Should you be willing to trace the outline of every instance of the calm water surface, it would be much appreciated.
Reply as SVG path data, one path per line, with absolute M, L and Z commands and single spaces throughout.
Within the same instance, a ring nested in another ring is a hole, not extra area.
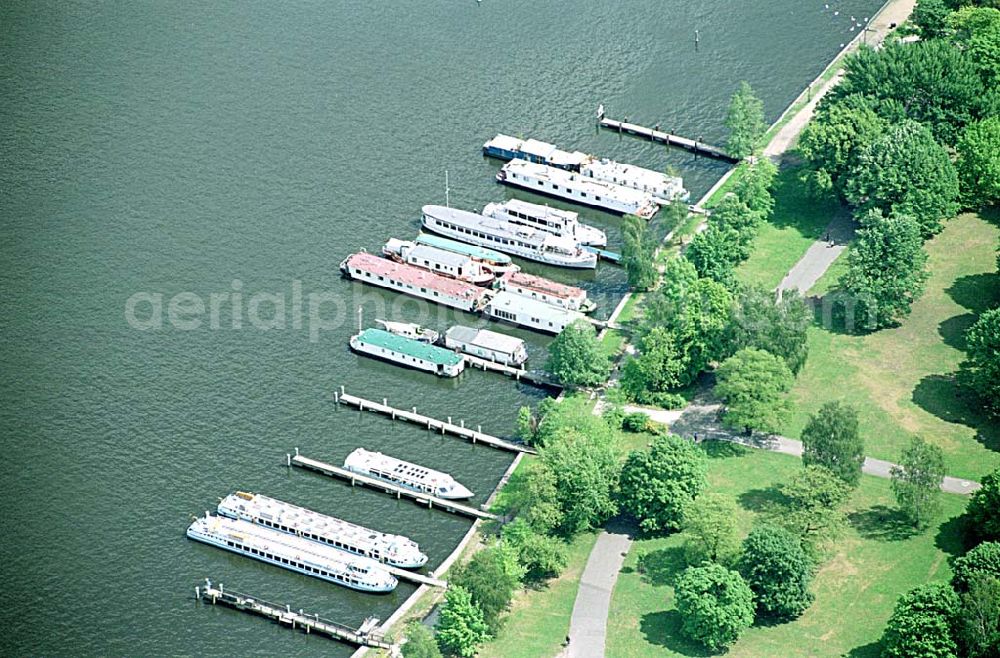
M 335 387 L 483 425 L 485 432 L 509 434 L 519 405 L 537 402 L 541 394 L 495 375 L 469 372 L 456 383 L 356 357 L 346 349 L 360 302 L 370 323 L 377 314 L 416 319 L 419 305 L 341 280 L 336 266 L 347 253 L 416 234 L 420 205 L 444 201 L 444 170 L 450 173 L 452 205 L 473 209 L 515 193 L 492 182 L 499 163 L 481 158 L 480 144 L 501 130 L 656 168 L 674 166 L 697 197 L 722 174 L 723 165 L 594 129 L 595 106 L 711 142 L 723 141 L 725 105 L 739 79 L 751 81 L 772 121 L 851 35 L 847 15 L 870 15 L 877 0 L 832 0 L 841 17 L 810 0 L 652 1 L 426 0 L 422 2 L 8 2 L 0 6 L 0 251 L 2 379 L 0 490 L 6 509 L 0 545 L 5 604 L 0 610 L 0 653 L 21 655 L 348 654 L 350 648 L 192 601 L 193 587 L 206 575 L 239 589 L 356 625 L 369 613 L 385 618 L 413 589 L 405 584 L 388 596 L 363 595 L 185 540 L 187 522 L 236 488 L 257 491 L 415 538 L 437 564 L 449 553 L 470 522 L 282 466 L 285 453 L 298 446 L 307 454 L 337 462 L 358 445 L 381 450 L 452 473 L 484 500 L 510 461 L 510 455 L 336 407 L 329 400 Z M 233 299 L 219 306 L 219 330 L 131 329 L 124 319 L 125 301 L 135 293 L 225 295 L 238 289 L 242 297 L 242 329 L 233 329 Z M 293 327 L 290 296 L 294 280 L 308 293 L 331 293 L 340 299 L 320 309 L 339 326 L 310 339 L 307 320 Z M 285 327 L 261 332 L 247 322 L 247 300 L 260 291 L 282 296 L 288 303 Z M 622 271 L 604 266 L 581 279 L 607 315 L 625 288 Z M 583 210 L 584 219 L 608 230 L 613 247 L 620 245 L 619 218 Z M 512 329 L 529 341 L 534 365 L 541 365 L 549 338 Z M 474 318 L 435 312 L 422 319 L 437 327 Z M 529 270 L 572 282 L 578 274 L 530 266 Z

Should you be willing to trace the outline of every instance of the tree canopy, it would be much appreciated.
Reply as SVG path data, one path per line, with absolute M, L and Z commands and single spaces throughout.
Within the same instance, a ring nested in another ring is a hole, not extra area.
M 461 587 L 468 591 L 474 604 L 481 610 L 483 618 L 491 634 L 495 635 L 502 625 L 502 617 L 513 597 L 514 592 L 520 587 L 524 574 L 524 568 L 519 564 L 515 550 L 501 541 L 476 552 L 468 563 L 458 568 L 450 583 Z
M 1000 309 L 993 309 L 984 312 L 966 333 L 966 360 L 962 365 L 959 377 L 961 382 L 978 395 L 986 412 L 994 417 L 1000 417 Z
M 503 526 L 501 534 L 504 542 L 516 551 L 518 561 L 525 570 L 525 580 L 536 583 L 559 575 L 566 566 L 567 560 L 565 545 L 557 538 L 536 532 L 525 518 L 519 516 L 514 521 Z
M 741 81 L 731 99 L 725 123 L 730 132 L 727 144 L 728 152 L 735 158 L 742 159 L 755 153 L 767 128 L 764 118 L 763 103 L 755 94 L 751 86 L 745 81 Z
M 856 241 L 847 254 L 848 270 L 840 279 L 841 286 L 850 296 L 851 310 L 856 315 L 848 318 L 849 328 L 872 329 L 893 326 L 909 313 L 913 302 L 922 294 L 927 276 L 925 268 L 927 257 L 924 251 L 919 226 L 913 218 L 905 215 L 882 216 L 879 211 L 873 210 L 862 218 Z
M 980 540 L 1000 541 L 1000 467 L 981 479 L 981 488 L 972 493 L 966 509 L 967 525 L 972 534 Z
M 442 658 L 442 654 L 434 637 L 432 632 L 428 628 L 418 621 L 412 621 L 406 627 L 406 641 L 402 646 L 401 650 L 404 658 Z
M 899 463 L 891 469 L 891 486 L 901 511 L 916 528 L 926 528 L 940 510 L 940 486 L 945 474 L 944 458 L 941 449 L 915 436 L 902 454 Z
M 623 237 L 622 264 L 626 272 L 629 284 L 639 290 L 648 290 L 654 287 L 657 281 L 658 273 L 654 262 L 654 258 L 657 241 L 650 222 L 634 215 L 625 215 L 622 233 Z
M 952 586 L 960 593 L 968 591 L 973 580 L 977 577 L 981 576 L 989 578 L 1000 579 L 1000 542 L 985 541 L 981 543 L 972 549 L 965 555 L 956 559 L 953 566 Z
M 973 123 L 965 128 L 956 146 L 958 154 L 956 165 L 963 199 L 968 206 L 975 208 L 992 204 L 1000 204 L 1000 116 L 992 116 L 981 121 Z
M 958 652 L 953 633 L 959 602 L 954 592 L 944 584 L 927 584 L 916 588 L 899 598 L 885 629 L 882 640 L 882 655 L 886 658 L 954 658 Z
M 798 538 L 783 528 L 771 525 L 761 525 L 753 528 L 743 543 L 743 553 L 740 561 L 739 570 L 753 592 L 758 613 L 765 616 L 783 619 L 795 618 L 806 610 L 813 601 L 813 596 L 809 590 L 812 574 L 812 564 Z
M 447 653 L 464 658 L 472 658 L 477 652 L 478 646 L 491 637 L 482 612 L 473 602 L 469 591 L 460 585 L 451 584 L 445 594 L 445 602 L 442 608 L 436 628 L 438 644 Z
M 794 378 L 784 360 L 765 351 L 752 348 L 746 348 L 739 351 L 721 364 L 717 370 L 717 383 L 715 391 L 725 402 L 723 421 L 729 427 L 740 429 L 746 428 L 769 433 L 778 432 L 789 410 L 786 394 L 791 388 Z
M 956 171 L 946 150 L 935 141 L 934 137 L 926 127 L 914 121 L 905 121 L 891 127 L 860 149 L 845 188 L 846 199 L 863 210 L 879 209 L 884 214 L 896 213 L 913 217 L 919 225 L 924 239 L 941 231 L 944 220 L 953 216 L 958 210 L 959 183 Z
M 554 476 L 558 501 L 562 515 L 561 530 L 573 534 L 599 525 L 615 514 L 618 509 L 615 499 L 620 467 L 618 453 L 612 440 L 608 438 L 609 432 L 602 436 L 567 427 L 556 432 L 555 436 L 539 450 L 540 460 Z M 603 420 L 593 417 L 599 422 L 607 428 Z
M 782 358 L 793 373 L 797 373 L 805 363 L 808 351 L 807 330 L 812 323 L 812 311 L 801 294 L 796 290 L 785 291 L 778 300 L 773 292 L 758 286 L 743 286 L 737 291 L 733 313 L 733 320 L 730 326 L 728 340 L 731 352 L 750 347 L 763 350 Z
M 558 382 L 566 386 L 595 386 L 604 382 L 610 370 L 610 363 L 602 350 L 594 327 L 590 322 L 580 319 L 565 327 L 550 345 L 546 369 Z
M 780 486 L 783 501 L 771 511 L 772 522 L 784 527 L 804 541 L 809 548 L 819 539 L 838 529 L 843 524 L 843 514 L 842 507 L 850 493 L 849 487 L 841 480 L 823 467 L 817 466 L 806 466 L 788 481 Z
M 857 410 L 851 406 L 835 400 L 824 404 L 816 414 L 811 415 L 801 435 L 803 446 L 803 464 L 822 466 L 838 477 L 851 487 L 856 487 L 860 481 L 864 459 L 864 444 L 859 435 Z
M 640 528 L 648 532 L 680 528 L 693 501 L 707 485 L 707 462 L 704 453 L 692 443 L 673 435 L 661 435 L 654 438 L 648 450 L 638 450 L 630 453 L 622 470 L 620 482 L 622 509 L 640 521 Z
M 1000 578 L 977 575 L 968 583 L 967 590 L 960 595 L 961 605 L 958 627 L 958 638 L 968 658 L 994 658 L 1000 655 Z
M 688 537 L 685 549 L 688 564 L 696 565 L 706 562 L 713 562 L 725 565 L 731 564 L 738 552 L 740 544 L 739 535 L 737 527 L 738 511 L 736 504 L 732 497 L 713 492 L 701 493 L 689 507 L 685 515 L 684 530 Z
M 703 644 L 712 651 L 719 651 L 733 644 L 754 621 L 753 594 L 739 573 L 716 564 L 698 567 L 689 567 L 679 576 L 675 585 L 676 607 L 682 618 L 681 630 L 684 635 Z

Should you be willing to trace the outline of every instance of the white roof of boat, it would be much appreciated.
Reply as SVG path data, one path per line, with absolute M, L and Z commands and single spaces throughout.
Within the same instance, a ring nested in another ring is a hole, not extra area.
M 539 204 L 532 203 L 515 198 L 509 200 L 503 204 L 503 207 L 513 211 L 536 217 L 558 216 L 566 220 L 577 220 L 580 214 L 574 211 L 561 209 Z
M 547 159 L 557 150 L 556 145 L 533 139 L 528 139 L 521 144 L 520 151 L 533 155 Z
M 446 336 L 453 340 L 508 354 L 514 354 L 524 345 L 524 341 L 518 338 L 497 332 L 459 325 L 447 329 Z
M 503 150 L 511 151 L 515 151 L 520 149 L 523 140 L 507 135 L 499 134 L 484 144 L 484 148 L 487 148 L 491 147 Z
M 556 321 L 566 324 L 585 317 L 582 313 L 555 306 L 507 291 L 500 291 L 489 301 L 489 306 L 519 313 L 527 313 L 534 317 L 546 320 Z
M 607 159 L 602 159 L 588 162 L 585 168 L 591 171 L 598 171 L 608 175 L 628 178 L 638 183 L 645 183 L 649 185 L 663 185 L 681 188 L 684 183 L 680 177 L 669 176 L 664 173 Z
M 517 240 L 531 245 L 535 248 L 539 248 L 544 244 L 561 245 L 565 248 L 576 246 L 577 242 L 569 238 L 564 238 L 529 227 L 515 224 L 510 222 L 462 210 L 444 206 L 426 205 L 423 209 L 423 213 L 440 221 L 444 221 L 467 228 L 475 230 L 502 238 Z
M 357 448 L 345 459 L 344 468 L 352 467 L 369 469 L 376 468 L 384 471 L 388 471 L 417 480 L 436 484 L 440 483 L 451 484 L 454 480 L 451 475 L 409 462 L 378 452 L 368 451 L 363 448 Z
M 556 185 L 560 185 L 585 192 L 595 197 L 600 196 L 617 199 L 622 202 L 642 206 L 653 203 L 652 197 L 644 192 L 612 183 L 595 179 L 584 175 L 545 165 L 533 163 L 524 160 L 516 159 L 504 164 L 505 170 L 538 180 L 547 180 Z
M 408 252 L 407 258 L 415 258 L 445 264 L 457 268 L 465 266 L 471 262 L 471 258 L 465 255 L 426 245 L 417 245 Z

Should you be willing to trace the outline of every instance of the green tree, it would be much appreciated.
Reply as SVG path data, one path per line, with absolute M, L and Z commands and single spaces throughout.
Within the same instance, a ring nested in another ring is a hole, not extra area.
M 679 387 L 688 380 L 688 365 L 678 345 L 679 341 L 673 332 L 662 327 L 655 327 L 639 340 L 639 351 L 637 355 L 626 360 L 619 383 L 623 391 L 629 399 L 649 404 L 653 398 L 648 394 L 663 392 Z
M 516 550 L 500 541 L 476 552 L 468 563 L 457 569 L 455 574 L 451 579 L 451 583 L 467 590 L 471 596 L 472 603 L 482 611 L 482 617 L 491 635 L 495 635 L 502 625 L 502 617 L 511 602 L 514 593 L 521 585 L 524 574 L 524 570 L 518 562 Z
M 695 236 L 684 251 L 684 257 L 693 264 L 699 276 L 712 280 L 726 286 L 731 286 L 735 280 L 735 267 L 746 258 L 746 249 L 742 246 L 739 233 L 735 230 L 710 223 L 706 229 Z
M 730 132 L 727 144 L 729 153 L 736 158 L 742 159 L 756 152 L 767 129 L 764 119 L 763 103 L 755 94 L 748 82 L 742 81 L 731 99 L 725 123 Z
M 890 128 L 861 150 L 845 187 L 846 199 L 864 211 L 878 209 L 884 214 L 894 213 L 912 216 L 920 226 L 922 236 L 926 238 L 940 232 L 944 220 L 955 215 L 959 208 L 957 201 L 959 193 L 958 177 L 947 151 L 939 145 L 926 127 L 914 121 L 907 121 Z
M 744 163 L 738 166 L 740 170 L 734 175 L 735 183 L 733 189 L 734 196 L 751 211 L 759 214 L 762 221 L 766 221 L 773 212 L 775 201 L 771 191 L 778 171 L 777 166 L 768 158 L 762 158 L 752 164 Z
M 876 102 L 859 93 L 836 99 L 828 95 L 820 102 L 813 120 L 803 129 L 798 144 L 803 156 L 813 171 L 814 182 L 821 189 L 832 189 L 842 196 L 848 173 L 857 167 L 859 153 L 887 129 L 887 122 L 876 110 Z
M 573 534 L 599 525 L 615 514 L 618 508 L 615 501 L 620 465 L 615 444 L 605 436 L 597 436 L 570 428 L 564 428 L 539 451 L 540 461 L 555 475 L 558 502 L 562 513 L 561 529 L 567 533 Z
M 406 641 L 402 646 L 402 654 L 404 658 L 442 658 L 441 652 L 432 632 L 428 628 L 418 621 L 413 621 L 406 625 Z
M 781 619 L 796 618 L 810 606 L 814 598 L 809 589 L 812 576 L 812 563 L 803 548 L 799 539 L 783 528 L 771 525 L 760 525 L 753 528 L 743 543 L 743 551 L 739 566 L 739 570 L 753 592 L 757 610 L 760 615 Z
M 953 568 L 952 586 L 960 593 L 968 592 L 972 583 L 977 577 L 1000 579 L 1000 542 L 988 542 L 981 543 L 972 549 L 965 555 L 956 559 Z
M 1000 467 L 981 479 L 981 488 L 972 494 L 966 508 L 967 526 L 975 537 L 981 541 L 1000 541 Z
M 564 429 L 569 428 L 592 436 L 596 439 L 611 441 L 613 436 L 610 428 L 605 420 L 593 415 L 591 407 L 581 398 L 568 398 L 559 402 L 551 398 L 547 398 L 538 405 L 538 414 L 539 418 L 534 444 L 538 446 L 544 446 L 557 434 Z
M 736 262 L 741 262 L 749 257 L 753 240 L 773 207 L 773 201 L 767 188 L 760 192 L 745 187 L 756 177 L 749 173 L 746 179 L 737 183 L 738 192 L 727 194 L 723 199 L 712 211 L 709 224 L 724 231 L 731 230 L 735 232 L 737 246 L 733 251 L 732 259 Z M 755 165 L 747 171 L 752 172 L 768 165 Z M 762 207 L 766 210 L 756 210 L 751 207 L 750 202 Z M 745 201 L 740 195 L 740 192 L 748 196 L 750 201 Z M 761 194 L 761 198 L 752 198 L 757 193 Z
M 947 17 L 947 25 L 954 30 L 953 40 L 958 46 L 974 63 L 987 89 L 995 89 L 1000 83 L 1000 9 L 993 7 L 964 7 Z
M 711 562 L 727 565 L 731 564 L 738 552 L 740 544 L 739 535 L 736 525 L 739 514 L 733 498 L 717 493 L 702 493 L 693 502 L 685 515 L 684 530 L 688 537 L 685 548 L 688 563 L 694 565 Z
M 733 320 L 729 328 L 728 341 L 732 352 L 745 348 L 754 348 L 764 350 L 783 359 L 793 373 L 797 373 L 805 363 L 808 351 L 807 332 L 812 323 L 813 314 L 802 295 L 796 290 L 784 291 L 778 300 L 773 292 L 758 286 L 742 286 L 737 293 L 733 313 Z
M 678 578 L 675 587 L 676 607 L 682 618 L 681 632 L 687 637 L 703 644 L 712 651 L 720 651 L 733 644 L 753 622 L 754 616 L 753 594 L 739 573 L 716 564 L 697 567 L 688 567 Z
M 856 241 L 848 253 L 848 270 L 840 279 L 841 288 L 849 295 L 856 317 L 848 317 L 849 327 L 873 329 L 893 326 L 909 313 L 913 302 L 922 294 L 927 276 L 925 267 L 927 259 L 918 225 L 914 219 L 905 215 L 894 215 L 887 218 L 873 210 L 862 218 Z
M 824 403 L 816 415 L 811 415 L 801 435 L 803 446 L 803 461 L 806 466 L 815 465 L 824 467 L 852 487 L 857 487 L 860 482 L 864 460 L 864 444 L 859 434 L 857 410 L 853 406 L 835 401 Z
M 690 442 L 673 435 L 661 435 L 654 438 L 648 450 L 638 450 L 630 453 L 622 470 L 620 484 L 622 509 L 640 521 L 640 526 L 644 531 L 651 532 L 682 527 L 687 512 L 693 501 L 707 485 L 707 462 L 704 452 Z
M 891 487 L 901 511 L 916 528 L 926 528 L 940 510 L 940 486 L 945 474 L 943 452 L 936 446 L 928 443 L 918 437 L 914 437 L 902 454 L 899 464 L 891 467 Z
M 489 630 L 483 618 L 483 613 L 472 601 L 471 594 L 460 585 L 452 584 L 447 590 L 437 625 L 437 641 L 443 651 L 462 658 L 472 658 L 477 652 L 478 646 L 490 637 Z
M 604 382 L 609 374 L 610 366 L 608 359 L 603 352 L 594 327 L 590 322 L 580 319 L 565 327 L 550 345 L 546 369 L 560 384 L 571 387 L 588 386 L 595 386 Z
M 519 407 L 516 425 L 516 433 L 517 437 L 530 444 L 534 441 L 535 435 L 537 431 L 538 421 L 529 405 Z
M 1000 204 L 1000 116 L 993 116 L 965 127 L 957 145 L 958 157 L 956 163 L 963 200 L 970 207 L 977 208 L 982 206 Z
M 993 309 L 984 312 L 966 333 L 966 360 L 962 365 L 959 376 L 960 381 L 978 395 L 986 412 L 995 417 L 1000 417 L 1000 309 Z
M 955 658 L 958 653 L 953 631 L 959 606 L 958 598 L 949 587 L 939 584 L 927 584 L 918 587 L 900 597 L 888 622 L 882 638 L 882 657 L 887 658 Z
M 953 144 L 962 128 L 974 119 L 979 112 L 985 98 L 984 85 L 977 66 L 971 55 L 940 39 L 910 44 L 887 42 L 881 50 L 863 49 L 847 58 L 843 80 L 830 91 L 831 101 L 854 94 L 869 96 L 884 117 L 901 108 L 909 118 L 927 125 L 942 143 Z
M 717 371 L 716 393 L 726 404 L 722 422 L 732 428 L 774 433 L 780 428 L 789 410 L 786 395 L 791 388 L 794 378 L 784 360 L 765 351 L 751 348 L 746 348 L 739 351 L 720 365 Z
M 921 36 L 925 39 L 931 39 L 940 37 L 947 31 L 946 18 L 951 11 L 943 0 L 919 0 L 911 15 L 911 19 L 920 29 Z
M 843 524 L 843 514 L 842 507 L 850 493 L 850 489 L 843 481 L 826 469 L 818 466 L 807 466 L 779 488 L 784 500 L 771 511 L 772 521 L 784 527 L 804 541 L 809 548 L 820 538 L 836 531 Z
M 960 642 L 968 658 L 994 658 L 1000 655 L 1000 579 L 979 574 L 973 577 L 968 586 L 968 590 L 961 594 L 961 606 L 957 634 Z
M 625 215 L 623 229 L 623 240 L 622 263 L 627 275 L 629 284 L 639 290 L 649 290 L 655 286 L 658 276 L 654 260 L 657 241 L 649 221 L 632 215 Z
M 559 539 L 535 532 L 525 519 L 519 518 L 503 527 L 502 532 L 503 541 L 512 547 L 517 553 L 519 563 L 524 568 L 526 581 L 536 583 L 559 575 L 567 564 L 567 556 L 565 546 Z
M 548 533 L 563 524 L 564 518 L 558 495 L 558 480 L 549 467 L 539 461 L 527 465 L 525 469 L 517 471 L 504 491 L 509 502 L 510 509 L 515 512 L 536 531 L 540 533 Z

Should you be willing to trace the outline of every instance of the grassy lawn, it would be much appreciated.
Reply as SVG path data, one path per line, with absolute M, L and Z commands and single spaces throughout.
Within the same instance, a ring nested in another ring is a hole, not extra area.
M 771 220 L 763 225 L 753 244 L 750 258 L 737 268 L 737 278 L 742 281 L 761 285 L 768 289 L 775 288 L 816 239 L 822 237 L 827 226 L 836 213 L 844 211 L 835 200 L 818 201 L 809 197 L 804 186 L 798 179 L 802 166 L 784 168 L 779 172 L 774 187 L 775 209 Z
M 813 286 L 807 293 L 814 296 L 820 296 L 824 295 L 838 287 L 840 277 L 848 270 L 847 255 L 850 247 L 841 253 L 828 269 Z
M 895 461 L 911 435 L 919 435 L 944 449 L 949 474 L 976 479 L 1000 465 L 1000 425 L 988 422 L 954 382 L 953 375 L 964 357 L 962 337 L 979 312 L 1000 301 L 1000 277 L 996 273 L 995 251 L 999 232 L 997 226 L 971 213 L 952 219 L 941 233 L 927 243 L 930 276 L 924 293 L 901 326 L 866 335 L 847 335 L 815 326 L 809 330 L 809 357 L 790 395 L 794 412 L 782 433 L 797 438 L 809 416 L 828 400 L 841 399 L 858 407 L 867 455 Z
M 848 524 L 833 544 L 811 587 L 817 599 L 800 618 L 786 624 L 753 627 L 725 654 L 734 658 L 758 658 L 764 656 L 844 656 L 877 658 L 877 642 L 898 595 L 922 582 L 947 580 L 950 576 L 949 557 L 959 550 L 957 523 L 950 521 L 964 509 L 965 497 L 946 495 L 940 525 L 916 536 L 906 536 L 894 522 L 893 501 L 888 481 L 866 476 L 848 506 Z M 635 541 L 614 589 L 608 627 L 607 656 L 615 658 L 712 655 L 699 645 L 690 643 L 679 634 L 680 619 L 673 602 L 672 578 L 683 568 L 682 535 L 675 535 Z M 802 466 L 795 457 L 723 444 L 706 444 L 710 452 L 710 490 L 735 496 L 741 508 L 740 525 L 747 532 L 760 505 L 776 494 L 772 486 L 787 479 Z

